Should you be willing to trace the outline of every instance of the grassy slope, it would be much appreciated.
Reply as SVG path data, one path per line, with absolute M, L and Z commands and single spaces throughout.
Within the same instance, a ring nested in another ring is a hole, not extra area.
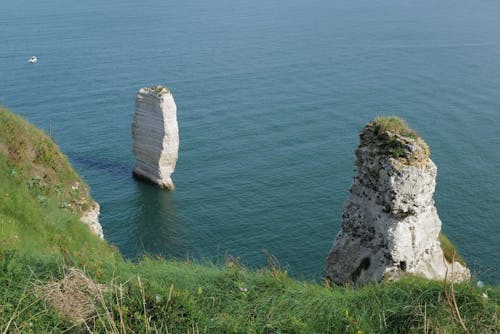
M 304 333 L 402 333 L 417 332 L 456 333 L 462 330 L 446 301 L 442 283 L 409 277 L 401 282 L 370 285 L 356 290 L 343 287 L 326 287 L 313 283 L 299 282 L 289 278 L 285 272 L 275 267 L 254 271 L 229 263 L 224 266 L 206 265 L 147 258 L 135 264 L 124 261 L 115 249 L 91 235 L 86 226 L 78 222 L 78 215 L 89 200 L 87 188 L 83 184 L 75 195 L 74 185 L 81 182 L 57 148 L 47 137 L 20 118 L 0 108 L 0 332 L 24 333 L 95 332 L 130 333 Z M 72 267 L 83 269 L 92 280 L 108 285 L 100 297 L 92 300 L 98 312 L 86 317 L 86 324 L 74 324 L 55 310 L 37 287 L 56 281 Z M 497 329 L 499 287 L 476 288 L 473 284 L 455 285 L 457 304 L 466 326 L 473 333 L 493 333 Z M 483 292 L 488 293 L 489 299 L 482 298 Z

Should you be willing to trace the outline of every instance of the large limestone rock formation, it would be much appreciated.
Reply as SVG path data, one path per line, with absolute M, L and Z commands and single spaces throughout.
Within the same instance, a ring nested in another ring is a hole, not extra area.
M 356 172 L 349 196 L 344 206 L 341 230 L 338 234 L 328 257 L 326 267 L 326 278 L 337 284 L 362 284 L 366 282 L 398 279 L 406 273 L 414 274 L 432 279 L 452 279 L 458 281 L 470 278 L 469 270 L 463 265 L 456 261 L 451 264 L 453 257 L 444 255 L 439 239 L 441 226 L 433 198 L 437 168 L 429 157 L 429 149 L 426 143 L 400 119 L 395 117 L 381 118 L 367 124 L 360 134 L 360 144 L 356 151 Z
M 166 187 L 170 190 L 174 190 L 174 185 L 170 177 L 174 170 L 178 156 L 179 139 L 176 106 L 173 96 L 168 88 L 161 86 L 140 89 L 136 98 L 136 109 L 132 127 L 133 145 L 133 149 L 136 160 L 136 165 L 134 171 L 135 176 L 146 179 L 162 187 Z

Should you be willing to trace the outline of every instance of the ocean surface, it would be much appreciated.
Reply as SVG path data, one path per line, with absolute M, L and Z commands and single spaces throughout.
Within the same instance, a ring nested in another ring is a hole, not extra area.
M 0 103 L 50 133 L 92 189 L 92 195 L 101 205 L 101 221 L 106 239 L 132 260 L 145 252 L 173 258 L 221 261 L 229 254 L 252 268 L 265 266 L 270 253 L 294 276 L 301 279 L 321 279 L 326 258 L 340 225 L 343 205 L 352 181 L 357 134 L 376 115 L 399 115 L 421 134 L 431 147 L 432 158 L 438 167 L 436 203 L 444 231 L 456 245 L 476 276 L 489 283 L 500 284 L 500 31 L 500 2 L 495 0 L 419 1 L 254 0 L 168 1 L 95 0 L 9 1 L 0 1 Z M 177 104 L 181 140 L 179 160 L 173 178 L 177 191 L 170 193 L 132 179 L 133 160 L 131 134 L 135 95 L 140 87 L 165 84 L 172 90 Z M 32 54 L 38 56 L 38 64 L 27 63 Z

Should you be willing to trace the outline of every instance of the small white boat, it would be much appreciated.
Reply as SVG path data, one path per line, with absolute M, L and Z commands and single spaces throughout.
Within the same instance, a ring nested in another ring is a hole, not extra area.
M 32 56 L 29 60 L 29 63 L 37 63 L 38 60 L 36 56 Z

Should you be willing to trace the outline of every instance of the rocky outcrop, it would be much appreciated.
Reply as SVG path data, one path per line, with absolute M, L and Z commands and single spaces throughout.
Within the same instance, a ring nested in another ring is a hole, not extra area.
M 104 239 L 103 230 L 99 221 L 100 207 L 98 203 L 92 200 L 90 196 L 88 186 L 80 181 L 77 181 L 72 184 L 69 190 L 69 197 L 71 200 L 69 203 L 65 201 L 60 204 L 60 208 L 65 208 L 80 216 L 80 221 L 87 225 L 91 231 L 93 233 L 103 239 Z
M 178 157 L 179 137 L 176 105 L 172 93 L 166 87 L 160 86 L 139 89 L 136 99 L 136 108 L 132 126 L 133 148 L 136 161 L 136 165 L 133 173 L 137 177 L 146 179 L 163 188 L 174 190 L 174 185 L 170 177 L 174 170 Z
M 450 263 L 445 257 L 439 239 L 441 224 L 433 199 L 437 168 L 429 157 L 429 149 L 426 143 L 400 119 L 395 117 L 385 118 L 381 117 L 367 124 L 360 134 L 360 144 L 356 150 L 355 177 L 343 210 L 342 225 L 327 259 L 326 270 L 326 278 L 337 284 L 362 284 L 366 282 L 397 279 L 408 273 L 432 279 L 451 279 L 458 281 L 470 278 L 470 272 L 465 266 L 457 261 Z
M 99 224 L 100 207 L 98 203 L 94 202 L 92 202 L 90 208 L 84 212 L 80 219 L 82 222 L 89 226 L 89 227 L 91 231 L 102 239 L 104 239 L 104 237 L 102 227 L 100 223 Z

